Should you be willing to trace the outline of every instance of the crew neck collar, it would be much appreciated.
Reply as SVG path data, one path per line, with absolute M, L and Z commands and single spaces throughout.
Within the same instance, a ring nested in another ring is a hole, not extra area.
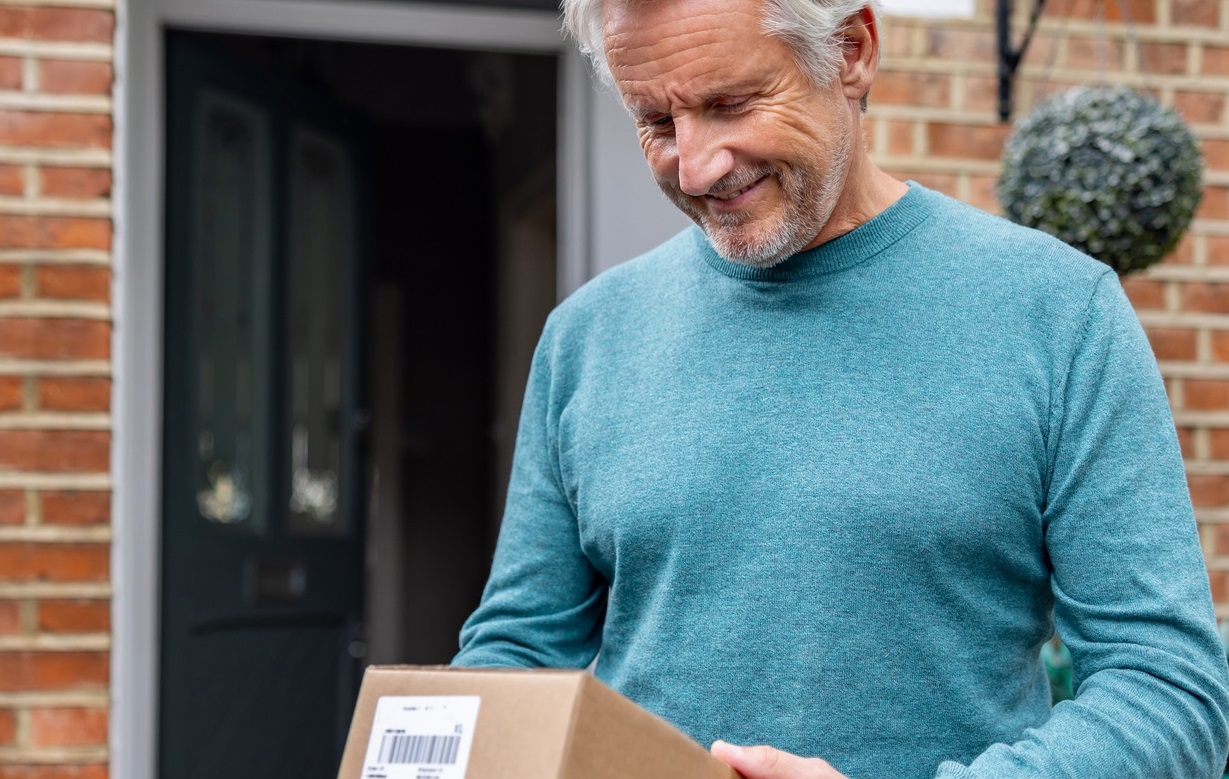
M 712 268 L 727 277 L 751 281 L 782 281 L 826 275 L 851 268 L 875 256 L 910 232 L 929 216 L 937 206 L 941 196 L 913 181 L 909 181 L 907 193 L 879 214 L 853 230 L 819 246 L 791 256 L 771 267 L 759 268 L 728 261 L 717 254 L 698 226 L 692 228 L 703 257 Z

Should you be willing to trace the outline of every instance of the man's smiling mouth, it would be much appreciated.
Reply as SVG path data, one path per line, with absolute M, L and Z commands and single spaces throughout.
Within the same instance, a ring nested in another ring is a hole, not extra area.
M 739 189 L 721 193 L 710 193 L 706 196 L 721 201 L 730 201 L 739 197 L 754 188 L 766 178 L 762 176 L 752 181 Z
M 758 182 L 754 182 L 739 190 L 725 194 L 712 194 L 711 197 L 724 201 L 733 199 L 750 190 Z

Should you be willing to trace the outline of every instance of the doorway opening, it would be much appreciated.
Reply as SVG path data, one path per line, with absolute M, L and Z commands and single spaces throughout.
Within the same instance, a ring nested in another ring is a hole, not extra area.
M 361 669 L 367 662 L 443 663 L 455 653 L 459 626 L 476 604 L 487 575 L 503 502 L 523 388 L 536 338 L 556 298 L 556 148 L 558 60 L 550 56 L 175 31 L 167 34 L 166 308 L 159 772 L 166 777 L 335 776 Z

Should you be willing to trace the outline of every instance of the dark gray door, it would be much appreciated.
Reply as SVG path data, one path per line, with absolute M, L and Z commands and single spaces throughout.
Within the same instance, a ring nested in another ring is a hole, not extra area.
M 173 32 L 167 36 L 168 95 L 165 386 L 160 705 L 160 775 L 165 778 L 334 777 L 354 698 L 361 654 L 363 460 L 360 370 L 362 268 L 357 207 L 361 144 L 357 126 L 341 109 L 196 35 Z

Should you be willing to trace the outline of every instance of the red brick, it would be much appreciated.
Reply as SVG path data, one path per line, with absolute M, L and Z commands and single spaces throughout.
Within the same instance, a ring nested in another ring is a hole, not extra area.
M 23 542 L 19 543 L 0 543 L 0 581 L 106 581 L 109 574 L 109 549 L 107 544 L 91 543 L 68 544 Z
M 1229 217 L 1229 189 L 1221 187 L 1205 186 L 1203 190 L 1201 203 L 1196 215 L 1199 218 L 1217 220 L 1223 220 Z
M 16 720 L 15 713 L 10 709 L 0 710 L 0 745 L 7 746 L 13 746 L 16 736 Z
M 1204 508 L 1222 507 L 1229 503 L 1229 476 L 1208 474 L 1188 474 L 1187 479 L 1193 504 L 1197 507 Z
M 106 94 L 110 92 L 114 78 L 112 65 L 106 62 L 67 60 L 44 60 L 41 66 L 39 84 L 41 90 L 48 93 Z
M 57 652 L 24 651 L 20 652 L 0 652 L 0 691 L 7 692 L 29 690 L 47 691 L 86 688 L 103 689 L 108 681 L 108 653 L 75 651 Z
M 41 189 L 44 196 L 53 197 L 89 199 L 107 197 L 111 194 L 112 180 L 111 170 L 103 168 L 86 168 L 48 167 L 41 169 Z
M 1213 535 L 1214 533 L 1213 552 L 1216 556 L 1229 555 L 1229 525 L 1214 526 Z
M 0 57 L 0 90 L 16 91 L 23 88 L 24 74 L 24 64 L 22 59 L 14 57 Z
M 1211 313 L 1229 313 L 1229 284 L 1224 284 L 1200 282 L 1192 282 L 1181 285 L 1182 295 L 1182 310 L 1187 311 L 1195 311 Z
M 1035 34 L 1026 53 L 1024 65 L 1041 66 L 1056 62 L 1058 45 L 1069 35 L 1068 31 L 1064 30 L 1051 34 L 1041 31 Z M 988 15 L 994 15 L 992 10 Z
M 1205 236 L 1207 251 L 1207 260 L 1209 265 L 1229 265 L 1229 237 L 1225 236 Z
M 56 525 L 84 525 L 107 524 L 110 520 L 111 496 L 109 492 L 101 491 L 54 491 L 41 493 L 42 515 L 44 523 Z
M 109 301 L 111 290 L 111 276 L 109 268 L 96 266 L 72 266 L 48 265 L 39 267 L 36 271 L 36 284 L 38 296 L 43 298 L 81 300 L 104 302 Z
M 48 217 L 6 215 L 0 217 L 0 246 L 8 248 L 50 249 L 65 248 L 76 248 L 109 249 L 111 244 L 112 228 L 110 220 L 104 218 Z
M 24 524 L 26 517 L 26 498 L 23 492 L 16 490 L 5 490 L 0 492 L 0 525 L 15 525 Z
M 112 130 L 111 118 L 105 114 L 80 114 L 7 110 L 0 112 L 0 143 L 8 145 L 43 147 L 82 147 L 102 149 L 111 148 Z
M 111 43 L 114 35 L 114 13 L 103 10 L 44 7 L 28 7 L 6 6 L 0 8 L 0 37 L 14 37 L 79 42 L 94 42 Z
M 20 196 L 24 194 L 24 174 L 20 167 L 8 165 L 0 165 L 0 195 L 16 196 Z
M 1165 328 L 1148 328 L 1147 335 L 1156 357 L 1159 361 L 1188 361 L 1196 359 L 1197 353 L 1197 344 L 1196 331 L 1187 329 Z
M 1217 139 L 1205 139 L 1202 143 L 1202 150 L 1205 164 L 1209 170 L 1224 171 L 1229 170 L 1229 140 Z
M 1123 280 L 1123 287 L 1133 306 L 1137 309 L 1165 309 L 1165 284 L 1159 280 L 1137 277 L 1133 277 Z
M 1186 44 L 1172 43 L 1141 42 L 1139 46 L 1140 70 L 1152 74 L 1167 74 L 1171 75 L 1186 74 L 1188 65 L 1188 48 Z
M 1067 66 L 1074 69 L 1099 70 L 1104 67 L 1116 72 L 1122 68 L 1124 60 L 1124 44 L 1119 41 L 1113 41 L 1097 38 L 1071 37 L 1067 45 Z
M 16 318 L 0 318 L 0 357 L 19 359 L 83 360 L 108 358 L 110 354 L 111 326 L 107 322 L 90 320 L 39 318 L 30 319 Z
M 912 49 L 912 27 L 908 26 L 903 19 L 895 23 L 882 27 L 881 50 L 884 57 L 890 59 L 910 56 Z
M 0 411 L 10 411 L 22 409 L 24 398 L 23 379 L 19 377 L 4 376 L 0 378 Z
M 949 157 L 963 159 L 997 160 L 1001 157 L 1004 144 L 1011 128 L 1006 125 L 962 125 L 942 123 L 932 123 L 927 126 L 930 156 Z
M 35 709 L 30 712 L 30 744 L 36 747 L 65 747 L 102 746 L 107 743 L 108 725 L 108 714 L 106 709 L 82 708 L 57 708 L 53 709 Z
M 38 386 L 39 407 L 46 410 L 94 412 L 108 411 L 110 404 L 111 380 L 103 378 L 77 378 L 46 378 L 39 381 Z
M 1214 602 L 1219 603 L 1226 602 L 1229 598 L 1229 572 L 1221 571 L 1209 571 L 1209 581 Z
M 50 633 L 76 633 L 107 632 L 110 627 L 110 602 L 102 600 L 44 600 L 39 602 L 38 611 L 38 630 Z
M 970 75 L 965 77 L 964 102 L 963 107 L 967 110 L 980 112 L 997 111 L 999 100 L 999 83 L 996 77 Z
M 1212 331 L 1211 336 L 1211 346 L 1214 359 L 1221 361 L 1229 361 L 1229 331 Z
M 872 96 L 876 103 L 883 104 L 908 105 L 945 108 L 949 106 L 951 99 L 951 77 L 945 74 L 921 73 L 902 71 L 885 71 L 881 70 L 875 80 Z
M 1219 460 L 1229 459 L 1229 429 L 1218 428 L 1209 430 L 1209 452 L 1212 457 Z M 1229 526 L 1226 526 L 1226 535 L 1228 541 L 1229 539 Z
M 1203 50 L 1202 61 L 1202 72 L 1206 75 L 1229 75 L 1229 47 L 1205 46 Z
M 1218 4 L 1212 0 L 1171 0 L 1171 19 L 1174 24 L 1213 27 L 1219 27 L 1219 11 Z
M 1188 379 L 1185 384 L 1185 408 L 1193 410 L 1221 410 L 1229 408 L 1229 381 L 1196 379 Z
M 11 470 L 45 472 L 104 472 L 108 470 L 110 449 L 110 433 L 105 431 L 51 430 L 0 430 L 0 470 Z
M 83 764 L 61 765 L 39 764 L 31 765 L 5 764 L 0 766 L 0 779 L 107 779 L 108 775 L 107 766 L 102 764 L 92 765 Z
M 21 613 L 21 603 L 11 600 L 0 601 L 0 634 L 11 635 L 22 633 L 23 629 Z
M 894 156 L 908 156 L 913 154 L 913 138 L 914 126 L 912 122 L 892 121 L 886 121 L 887 133 L 887 154 Z
M 0 298 L 16 298 L 21 296 L 21 281 L 22 271 L 20 267 L 12 265 L 0 265 Z
M 997 56 L 997 41 L 994 33 L 989 30 L 973 30 L 949 29 L 938 26 L 931 26 L 926 29 L 925 56 L 976 62 L 993 61 Z
M 1190 264 L 1193 260 L 1195 239 L 1189 232 L 1186 233 L 1172 252 L 1164 258 L 1164 262 L 1168 264 Z
M 1219 123 L 1225 115 L 1226 97 L 1224 93 L 1199 92 L 1191 92 L 1177 91 L 1174 97 L 1174 107 L 1188 123 Z

